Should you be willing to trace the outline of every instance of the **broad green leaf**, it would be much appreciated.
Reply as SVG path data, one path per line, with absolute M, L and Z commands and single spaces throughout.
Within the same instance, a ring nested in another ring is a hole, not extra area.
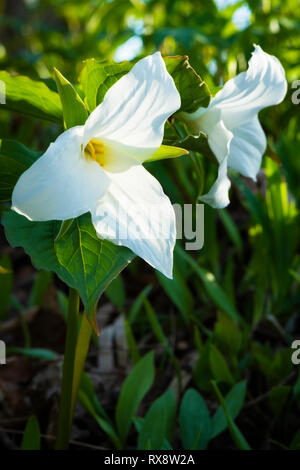
M 62 105 L 63 111 L 64 128 L 68 129 L 77 125 L 83 125 L 88 117 L 88 113 L 84 103 L 83 102 L 73 86 L 55 67 L 54 69 L 54 73 L 57 86 Z
M 54 241 L 55 243 L 57 242 L 64 236 L 71 226 L 74 220 L 75 219 L 68 219 L 63 221 L 62 220 L 59 231 Z
M 210 365 L 213 377 L 220 382 L 224 382 L 230 385 L 234 385 L 234 379 L 230 371 L 226 361 L 224 357 L 218 349 L 212 344 L 210 346 L 209 357 Z
M 6 139 L 2 139 L 0 142 L 0 182 L 1 180 L 0 189 L 0 201 L 10 201 L 12 193 L 14 187 L 22 173 L 36 161 L 41 154 L 37 152 L 30 151 L 27 147 L 15 141 Z
M 206 84 L 190 65 L 187 56 L 175 56 L 173 57 L 165 57 L 164 59 L 168 71 L 173 78 L 176 86 L 181 96 L 181 106 L 180 111 L 193 112 L 197 110 L 200 106 L 207 107 L 210 100 L 210 93 Z M 117 80 L 130 71 L 134 64 L 133 63 L 125 62 L 114 64 L 93 59 L 89 59 L 85 61 L 85 66 L 82 71 L 79 79 L 86 97 L 85 102 L 90 112 L 101 103 L 107 91 Z
M 191 66 L 187 56 L 177 56 L 171 57 L 163 57 L 168 71 L 173 78 L 177 88 L 181 97 L 181 107 L 179 111 L 191 113 L 195 111 L 200 107 L 207 107 L 210 101 L 211 95 L 207 85 Z
M 226 417 L 228 427 L 231 435 L 238 448 L 242 450 L 251 450 L 251 449 L 248 443 L 243 435 L 236 425 L 228 409 L 225 401 L 217 385 L 214 381 L 211 381 L 212 385 L 215 391 L 223 410 Z
M 40 426 L 36 416 L 31 416 L 28 420 L 26 426 L 23 436 L 21 446 L 21 450 L 40 450 L 41 442 Z
M 2 271 L 0 274 L 0 321 L 6 319 L 8 314 L 8 309 L 11 299 L 12 290 L 13 286 L 13 273 L 11 260 L 9 254 L 4 254 L 0 260 L 0 264 Z
M 42 119 L 61 124 L 62 122 L 62 109 L 59 97 L 57 93 L 50 90 L 43 82 L 31 80 L 30 78 L 23 76 L 11 76 L 5 71 L 0 71 L 0 78 L 5 84 L 6 104 L 1 104 L 1 108 L 17 112 L 24 115 L 28 115 L 38 119 Z
M 53 351 L 48 349 L 42 348 L 28 348 L 14 347 L 10 347 L 12 348 L 7 348 L 7 354 L 11 355 L 14 354 L 21 354 L 30 357 L 42 359 L 47 360 L 56 360 L 57 358 L 57 354 Z
M 236 418 L 241 410 L 244 403 L 246 392 L 246 381 L 242 381 L 234 385 L 224 399 L 227 408 L 229 413 L 233 420 Z M 212 434 L 212 438 L 217 436 L 224 431 L 227 427 L 227 421 L 222 407 L 220 406 L 215 413 L 212 419 L 213 429 Z
M 75 219 L 69 229 L 55 245 L 55 250 L 59 264 L 69 276 L 69 285 L 76 288 L 80 293 L 89 316 L 93 313 L 94 306 L 97 302 L 99 297 L 110 283 L 132 259 L 134 255 L 129 249 L 117 246 L 106 240 L 99 239 L 91 222 L 89 213 Z
M 138 433 L 140 433 L 143 425 L 144 419 L 145 418 L 137 417 L 133 420 L 135 426 Z M 173 450 L 171 445 L 166 438 L 165 438 L 162 446 L 160 450 Z M 149 445 L 149 441 L 148 440 L 146 447 L 148 448 L 144 450 L 151 450 Z
M 154 353 L 151 351 L 140 360 L 135 366 L 127 378 L 126 378 L 121 390 L 116 409 L 116 420 L 118 432 L 123 443 L 125 443 L 132 421 L 142 400 L 150 388 L 154 380 Z
M 138 438 L 138 449 L 142 450 L 146 449 L 147 442 L 149 442 L 151 450 L 159 450 L 163 447 L 165 439 L 170 440 L 172 436 L 172 432 L 174 428 L 175 415 L 176 411 L 176 402 L 173 390 L 169 389 L 161 396 L 153 402 L 144 419 Z
M 212 430 L 212 424 L 208 409 L 206 404 L 200 393 L 193 389 L 189 389 L 185 393 L 181 404 L 179 418 L 180 434 L 184 449 L 189 450 L 201 450 L 206 448 L 208 443 L 211 438 Z
M 78 290 L 89 317 L 92 317 L 95 305 L 107 286 L 131 260 L 134 255 L 127 248 L 119 247 L 106 240 L 99 239 L 91 222 L 90 214 L 85 214 L 74 220 L 68 231 L 54 244 L 54 240 L 61 224 L 57 221 L 41 222 L 32 222 L 11 210 L 4 214 L 2 221 L 5 227 L 7 238 L 12 246 L 22 246 L 26 253 L 30 256 L 35 267 L 39 269 L 54 271 L 60 278 L 70 286 Z
M 106 63 L 100 60 L 92 59 L 85 60 L 85 65 L 80 75 L 79 80 L 85 95 L 85 102 L 90 112 L 91 112 L 102 102 L 106 92 L 107 92 L 110 87 L 132 68 L 133 64 L 127 62 L 123 62 L 118 64 L 110 63 Z
M 145 162 L 151 162 L 159 160 L 168 159 L 179 157 L 185 155 L 189 154 L 188 150 L 178 147 L 165 145 L 161 145 L 154 155 Z

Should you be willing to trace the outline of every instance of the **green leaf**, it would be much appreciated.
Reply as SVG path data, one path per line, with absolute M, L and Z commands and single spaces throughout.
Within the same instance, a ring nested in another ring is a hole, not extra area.
M 117 449 L 121 449 L 122 445 L 113 425 L 103 409 L 100 404 L 96 396 L 94 388 L 92 383 L 89 377 L 84 373 L 81 381 L 80 388 L 78 393 L 78 397 L 82 405 L 93 417 L 96 421 L 100 428 L 105 432 Z
M 181 156 L 186 155 L 189 153 L 186 149 L 178 147 L 165 145 L 161 145 L 154 155 L 145 162 L 151 162 L 159 160 L 174 158 L 180 157 Z
M 116 409 L 116 420 L 118 432 L 123 443 L 125 442 L 133 419 L 138 408 L 142 400 L 150 388 L 154 380 L 154 354 L 152 351 L 144 356 L 135 366 L 127 378 L 126 378 L 121 390 Z
M 84 103 L 83 102 L 73 86 L 55 67 L 54 69 L 55 78 L 58 90 L 62 105 L 63 111 L 64 127 L 67 129 L 73 127 L 77 125 L 83 125 L 88 117 L 88 113 Z
M 147 441 L 148 443 L 149 441 L 151 450 L 159 450 L 163 447 L 165 439 L 170 440 L 174 426 L 176 407 L 176 402 L 173 390 L 169 388 L 165 393 L 153 402 L 144 419 L 138 438 L 138 450 L 146 450 Z
M 41 442 L 40 426 L 36 416 L 31 416 L 28 420 L 26 426 L 23 436 L 21 446 L 21 450 L 40 450 Z
M 2 139 L 0 142 L 0 179 L 1 183 L 0 188 L 0 201 L 10 201 L 14 187 L 22 173 L 36 161 L 41 154 L 40 152 L 35 152 L 31 151 L 23 145 L 15 141 L 7 139 Z
M 131 70 L 133 64 L 127 62 L 123 62 L 118 64 L 110 63 L 106 63 L 100 60 L 92 59 L 85 60 L 85 66 L 80 75 L 79 80 L 85 95 L 85 102 L 90 112 L 91 112 L 102 102 L 106 92 L 115 83 L 125 74 Z
M 5 83 L 6 103 L 1 105 L 1 109 L 5 109 L 17 112 L 24 115 L 28 115 L 38 119 L 42 119 L 61 124 L 62 122 L 62 110 L 59 95 L 55 92 L 51 91 L 43 82 L 31 80 L 31 79 L 24 76 L 11 76 L 5 71 L 0 71 L 0 79 Z
M 54 241 L 55 243 L 57 242 L 64 236 L 71 226 L 74 220 L 75 219 L 68 219 L 63 221 L 62 220 L 61 225 L 59 231 Z
M 123 62 L 115 64 L 93 59 L 89 59 L 85 61 L 85 65 L 79 78 L 81 85 L 86 97 L 85 102 L 90 112 L 101 103 L 108 89 L 118 80 L 124 75 L 130 71 L 134 64 L 127 62 Z M 206 84 L 190 65 L 187 56 L 176 56 L 172 57 L 164 57 L 167 69 L 173 78 L 176 86 L 181 96 L 181 106 L 180 111 L 191 112 L 196 111 L 200 106 L 204 107 L 208 106 L 210 99 L 210 93 Z
M 57 221 L 41 222 L 32 222 L 11 210 L 4 214 L 2 221 L 5 228 L 7 238 L 12 246 L 22 246 L 26 253 L 30 256 L 35 267 L 39 269 L 54 271 L 60 278 L 70 286 L 78 290 L 90 320 L 94 312 L 94 308 L 100 296 L 109 284 L 131 260 L 134 255 L 127 248 L 119 247 L 106 240 L 99 239 L 91 222 L 90 214 L 85 214 L 73 221 L 68 231 L 55 244 L 54 242 L 61 223 Z
M 211 95 L 207 85 L 191 66 L 187 56 L 177 56 L 171 57 L 163 57 L 168 71 L 173 78 L 178 91 L 179 91 L 181 98 L 181 107 L 179 111 L 191 113 L 195 111 L 200 107 L 207 107 L 210 101 Z
M 193 389 L 189 389 L 185 393 L 181 403 L 179 419 L 180 431 L 180 436 L 185 450 L 201 450 L 206 448 L 208 443 L 211 438 L 212 430 L 212 424 L 208 409 L 206 404 L 200 393 Z
M 212 372 L 214 378 L 218 381 L 226 383 L 230 385 L 234 385 L 234 379 L 229 369 L 226 361 L 224 357 L 218 349 L 212 344 L 210 346 L 209 357 L 210 365 Z
M 228 409 L 224 399 L 217 385 L 214 381 L 211 381 L 212 385 L 215 391 L 223 410 L 226 417 L 228 427 L 231 435 L 238 448 L 242 450 L 251 450 L 251 449 L 248 443 L 234 422 L 234 421 Z
M 228 411 L 233 420 L 236 418 L 241 410 L 244 403 L 246 392 L 246 381 L 242 381 L 234 385 L 226 396 L 224 400 Z M 212 434 L 212 438 L 217 436 L 224 431 L 227 427 L 227 421 L 222 407 L 220 406 L 215 413 L 212 419 L 213 429 Z
M 53 351 L 48 349 L 42 348 L 28 348 L 14 347 L 10 347 L 12 348 L 7 348 L 7 354 L 21 354 L 30 357 L 42 359 L 47 360 L 56 360 L 57 358 L 57 354 Z
M 13 273 L 11 260 L 9 254 L 4 254 L 0 260 L 0 264 L 2 271 L 0 274 L 0 321 L 6 319 L 8 314 L 8 309 L 10 302 L 12 293 L 13 283 Z

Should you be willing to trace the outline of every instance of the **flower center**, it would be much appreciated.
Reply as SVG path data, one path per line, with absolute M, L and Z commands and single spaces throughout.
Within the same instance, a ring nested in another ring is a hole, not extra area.
M 102 142 L 98 141 L 95 139 L 91 139 L 86 146 L 84 150 L 84 154 L 87 159 L 91 159 L 97 162 L 100 166 L 104 166 L 106 161 L 104 144 Z

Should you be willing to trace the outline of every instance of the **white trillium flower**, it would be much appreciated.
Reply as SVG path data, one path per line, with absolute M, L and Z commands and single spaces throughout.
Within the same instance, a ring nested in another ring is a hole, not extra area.
M 180 96 L 159 52 L 141 60 L 108 90 L 103 101 L 90 115 L 84 125 L 71 128 L 62 133 L 40 158 L 26 171 L 22 174 L 14 189 L 12 197 L 12 209 L 33 221 L 64 220 L 77 217 L 89 211 L 97 234 L 101 238 L 108 238 L 116 244 L 126 246 L 168 277 L 172 278 L 173 251 L 176 239 L 175 214 L 169 198 L 165 195 L 159 182 L 142 166 L 143 162 L 151 157 L 161 145 L 164 131 L 164 125 L 168 117 L 181 107 Z M 123 224 L 135 225 L 135 203 L 138 208 L 138 237 L 119 238 L 116 220 Z M 165 237 L 161 237 L 159 214 L 163 213 Z M 158 207 L 159 211 L 149 211 L 149 205 Z M 151 237 L 148 236 L 150 227 Z
M 228 192 L 231 184 L 226 172 L 229 167 L 245 176 L 255 180 L 261 165 L 262 156 L 266 148 L 266 137 L 258 119 L 258 113 L 262 108 L 281 103 L 287 93 L 287 84 L 284 70 L 277 58 L 266 53 L 257 44 L 249 62 L 248 70 L 229 80 L 210 102 L 208 108 L 200 108 L 192 114 L 181 113 L 182 118 L 198 135 L 201 131 L 207 134 L 209 146 L 219 162 L 218 177 L 208 193 L 199 199 L 215 208 L 223 208 L 229 204 Z

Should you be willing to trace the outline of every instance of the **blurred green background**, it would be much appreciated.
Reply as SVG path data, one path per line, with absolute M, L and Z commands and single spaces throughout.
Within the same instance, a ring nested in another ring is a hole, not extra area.
M 136 363 L 150 348 L 156 352 L 157 368 L 151 393 L 138 414 L 148 420 L 148 434 L 141 434 L 141 421 L 137 420 L 128 440 L 132 448 L 164 448 L 166 438 L 173 449 L 212 448 L 300 449 L 300 368 L 292 363 L 292 342 L 300 336 L 300 267 L 299 244 L 300 156 L 299 105 L 292 103 L 293 81 L 300 80 L 300 12 L 298 0 L 201 1 L 190 0 L 109 0 L 105 1 L 53 0 L 0 0 L 0 69 L 42 80 L 55 90 L 52 70 L 54 65 L 74 84 L 83 66 L 82 60 L 92 57 L 117 61 L 138 59 L 159 49 L 163 55 L 188 55 L 191 64 L 213 90 L 238 73 L 245 70 L 254 44 L 259 44 L 265 51 L 278 57 L 286 71 L 289 87 L 285 101 L 281 105 L 262 111 L 260 118 L 268 139 L 268 149 L 256 184 L 236 175 L 232 176 L 231 205 L 226 209 L 218 211 L 205 206 L 205 243 L 200 252 L 184 252 L 179 242 L 175 254 L 175 279 L 171 281 L 154 272 L 137 259 L 109 289 L 102 303 L 110 307 L 103 329 L 121 320 L 128 356 L 124 364 L 110 365 L 115 372 L 115 395 L 120 389 L 130 363 Z M 25 288 L 20 281 L 28 272 L 29 260 L 9 248 L 3 239 L 1 266 L 13 266 L 15 274 L 2 274 L 0 319 L 6 322 L 32 307 L 53 309 L 43 300 L 49 289 L 59 300 L 59 309 L 64 310 L 64 288 L 49 276 L 33 274 Z M 194 203 L 199 183 L 189 157 L 182 157 L 177 160 L 148 165 L 174 203 Z M 58 126 L 9 113 L 0 108 L 0 137 L 17 139 L 34 150 L 44 150 L 60 131 Z M 177 418 L 172 421 L 171 432 L 160 433 L 152 424 L 166 405 L 164 394 L 176 378 Z M 93 414 L 101 417 L 98 398 L 111 418 L 117 397 L 96 379 L 95 390 L 84 383 L 81 395 L 98 402 Z M 8 338 L 10 348 L 19 346 L 18 353 L 29 356 L 30 347 L 46 347 L 39 343 L 33 325 L 23 325 L 24 338 L 13 335 Z M 112 445 L 100 424 L 98 428 L 78 412 L 77 420 L 88 432 L 79 440 L 108 447 Z M 50 410 L 33 401 L 24 414 L 36 414 L 43 430 L 49 429 Z M 204 190 L 209 188 L 217 169 L 202 155 Z M 219 406 L 220 397 L 211 384 L 215 380 L 220 392 L 226 399 L 227 418 Z M 45 344 L 50 349 L 60 353 L 60 342 Z M 8 417 L 0 403 L 0 424 Z M 87 368 L 96 371 L 93 356 Z M 12 405 L 11 415 L 17 416 L 21 412 Z M 36 355 L 36 360 L 54 360 Z

